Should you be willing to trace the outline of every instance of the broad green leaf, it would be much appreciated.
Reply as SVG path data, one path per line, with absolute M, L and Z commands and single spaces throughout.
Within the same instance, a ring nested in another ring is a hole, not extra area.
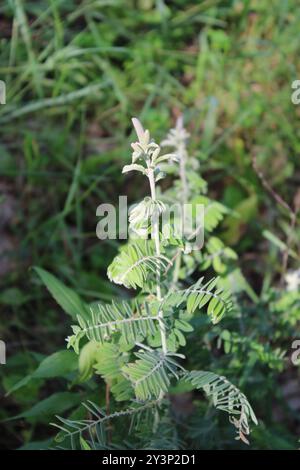
M 61 350 L 51 355 L 43 360 L 40 364 L 36 370 L 32 375 L 33 378 L 47 378 L 60 377 L 65 375 L 71 372 L 76 370 L 78 366 L 78 356 L 73 351 L 67 350 Z
M 67 287 L 59 280 L 54 276 L 45 270 L 38 267 L 32 268 L 35 270 L 43 282 L 54 298 L 64 311 L 70 315 L 74 319 L 76 319 L 78 315 L 84 316 L 88 310 L 87 306 L 81 299 L 78 294 L 68 287 Z
M 55 414 L 62 413 L 70 409 L 74 406 L 81 402 L 81 398 L 79 394 L 67 392 L 58 392 L 45 399 L 40 401 L 36 404 L 30 409 L 23 412 L 9 419 L 12 420 L 22 418 L 38 418 L 39 421 L 46 422 Z
M 15 384 L 13 386 L 7 393 L 7 396 L 15 392 L 19 389 L 27 385 L 31 379 L 35 379 L 61 377 L 66 375 L 71 372 L 76 370 L 78 366 L 78 357 L 73 351 L 67 350 L 63 350 L 55 353 L 44 359 L 33 373 L 26 376 Z

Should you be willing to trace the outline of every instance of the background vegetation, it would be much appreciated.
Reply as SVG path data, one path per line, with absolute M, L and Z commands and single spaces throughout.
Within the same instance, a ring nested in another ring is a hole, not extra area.
M 124 179 L 120 169 L 129 162 L 130 116 L 138 116 L 157 140 L 163 138 L 181 111 L 191 135 L 190 151 L 200 160 L 201 175 L 209 182 L 209 196 L 231 209 L 216 234 L 239 255 L 237 267 L 228 278 L 240 297 L 241 309 L 237 317 L 224 319 L 222 325 L 211 329 L 201 320 L 189 346 L 197 366 L 224 373 L 246 393 L 260 421 L 251 438 L 251 448 L 297 448 L 300 431 L 299 370 L 290 360 L 292 340 L 299 337 L 300 294 L 286 291 L 285 270 L 299 268 L 300 244 L 299 219 L 292 220 L 299 205 L 300 161 L 299 108 L 291 103 L 291 82 L 299 77 L 299 28 L 300 12 L 297 0 L 223 0 L 186 1 L 122 0 L 8 0 L 0 6 L 0 77 L 7 85 L 7 104 L 0 107 L 0 202 L 1 208 L 0 233 L 0 338 L 7 342 L 7 364 L 1 367 L 1 422 L 0 447 L 5 448 L 39 448 L 48 445 L 54 432 L 48 424 L 53 415 L 73 411 L 87 395 L 97 397 L 100 404 L 104 393 L 100 380 L 75 385 L 77 359 L 70 353 L 52 370 L 48 367 L 34 373 L 43 359 L 65 348 L 65 338 L 69 333 L 71 319 L 54 303 L 31 267 L 37 265 L 51 272 L 87 300 L 107 300 L 129 294 L 108 282 L 105 269 L 117 253 L 117 241 L 101 242 L 95 236 L 97 206 L 102 202 L 116 203 L 120 194 L 128 194 L 131 203 L 147 193 L 137 174 Z M 234 441 L 226 424 L 222 427 L 213 411 L 209 410 L 198 423 L 191 423 L 193 445 L 204 448 L 234 448 L 244 446 Z M 191 399 L 185 395 L 174 404 L 187 414 Z M 266 181 L 289 207 L 281 203 L 268 188 Z M 253 162 L 263 172 L 263 181 L 254 170 Z

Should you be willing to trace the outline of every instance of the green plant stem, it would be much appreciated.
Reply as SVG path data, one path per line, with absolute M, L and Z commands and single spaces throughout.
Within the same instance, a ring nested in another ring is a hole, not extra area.
M 153 225 L 152 232 L 155 244 L 156 255 L 159 256 L 161 255 L 160 249 L 159 228 L 159 218 L 157 213 L 155 210 L 154 216 L 152 220 Z M 166 331 L 165 326 L 163 320 L 163 313 L 161 309 L 158 313 L 160 329 L 163 354 L 167 354 L 167 350 Z M 150 187 L 152 200 L 156 202 L 156 194 L 154 174 L 154 170 L 149 167 L 148 176 Z M 156 288 L 158 302 L 162 300 L 161 288 L 160 283 L 160 271 L 161 270 L 157 269 L 156 276 Z

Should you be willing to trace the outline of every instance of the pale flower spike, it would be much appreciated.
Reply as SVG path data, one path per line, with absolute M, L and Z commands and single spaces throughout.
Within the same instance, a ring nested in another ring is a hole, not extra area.
M 132 118 L 132 122 L 138 138 L 138 141 L 132 143 L 131 146 L 133 150 L 132 155 L 132 165 L 125 165 L 123 169 L 123 173 L 126 173 L 130 171 L 138 171 L 148 176 L 149 172 L 154 171 L 155 173 L 155 183 L 165 175 L 159 168 L 159 164 L 165 161 L 171 161 L 176 158 L 176 154 L 170 154 L 160 155 L 161 147 L 155 142 L 150 140 L 150 135 L 149 131 L 144 129 L 140 121 L 136 118 Z M 136 163 L 140 160 L 146 164 L 146 166 Z
M 143 127 L 141 123 L 138 118 L 133 117 L 132 120 L 133 125 L 135 129 L 137 136 L 141 143 L 144 137 L 145 132 Z M 148 132 L 149 134 L 149 131 L 145 131 Z
M 176 149 L 183 145 L 186 145 L 187 140 L 189 139 L 190 135 L 185 128 L 183 124 L 183 117 L 181 114 L 177 119 L 175 127 L 171 129 L 167 135 L 166 139 L 164 139 L 161 143 L 162 147 L 167 146 L 173 147 Z M 180 159 L 180 157 L 177 151 L 177 158 Z

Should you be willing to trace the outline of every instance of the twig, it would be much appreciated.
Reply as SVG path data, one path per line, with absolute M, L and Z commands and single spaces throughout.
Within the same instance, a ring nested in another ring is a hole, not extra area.
M 286 244 L 286 248 L 283 253 L 282 260 L 282 270 L 280 283 L 283 284 L 288 265 L 288 260 L 291 246 L 292 242 L 292 234 L 295 228 L 297 218 L 297 214 L 299 209 L 295 203 L 295 210 L 278 194 L 267 180 L 262 172 L 259 168 L 257 163 L 257 159 L 255 155 L 252 155 L 251 157 L 253 169 L 261 181 L 266 190 L 268 191 L 277 203 L 287 211 L 290 218 L 289 232 L 287 238 Z
M 105 396 L 106 408 L 106 415 L 109 416 L 110 414 L 110 386 L 107 382 L 106 384 Z M 108 443 L 110 444 L 112 440 L 112 429 L 111 424 L 109 419 L 107 424 L 108 438 Z

